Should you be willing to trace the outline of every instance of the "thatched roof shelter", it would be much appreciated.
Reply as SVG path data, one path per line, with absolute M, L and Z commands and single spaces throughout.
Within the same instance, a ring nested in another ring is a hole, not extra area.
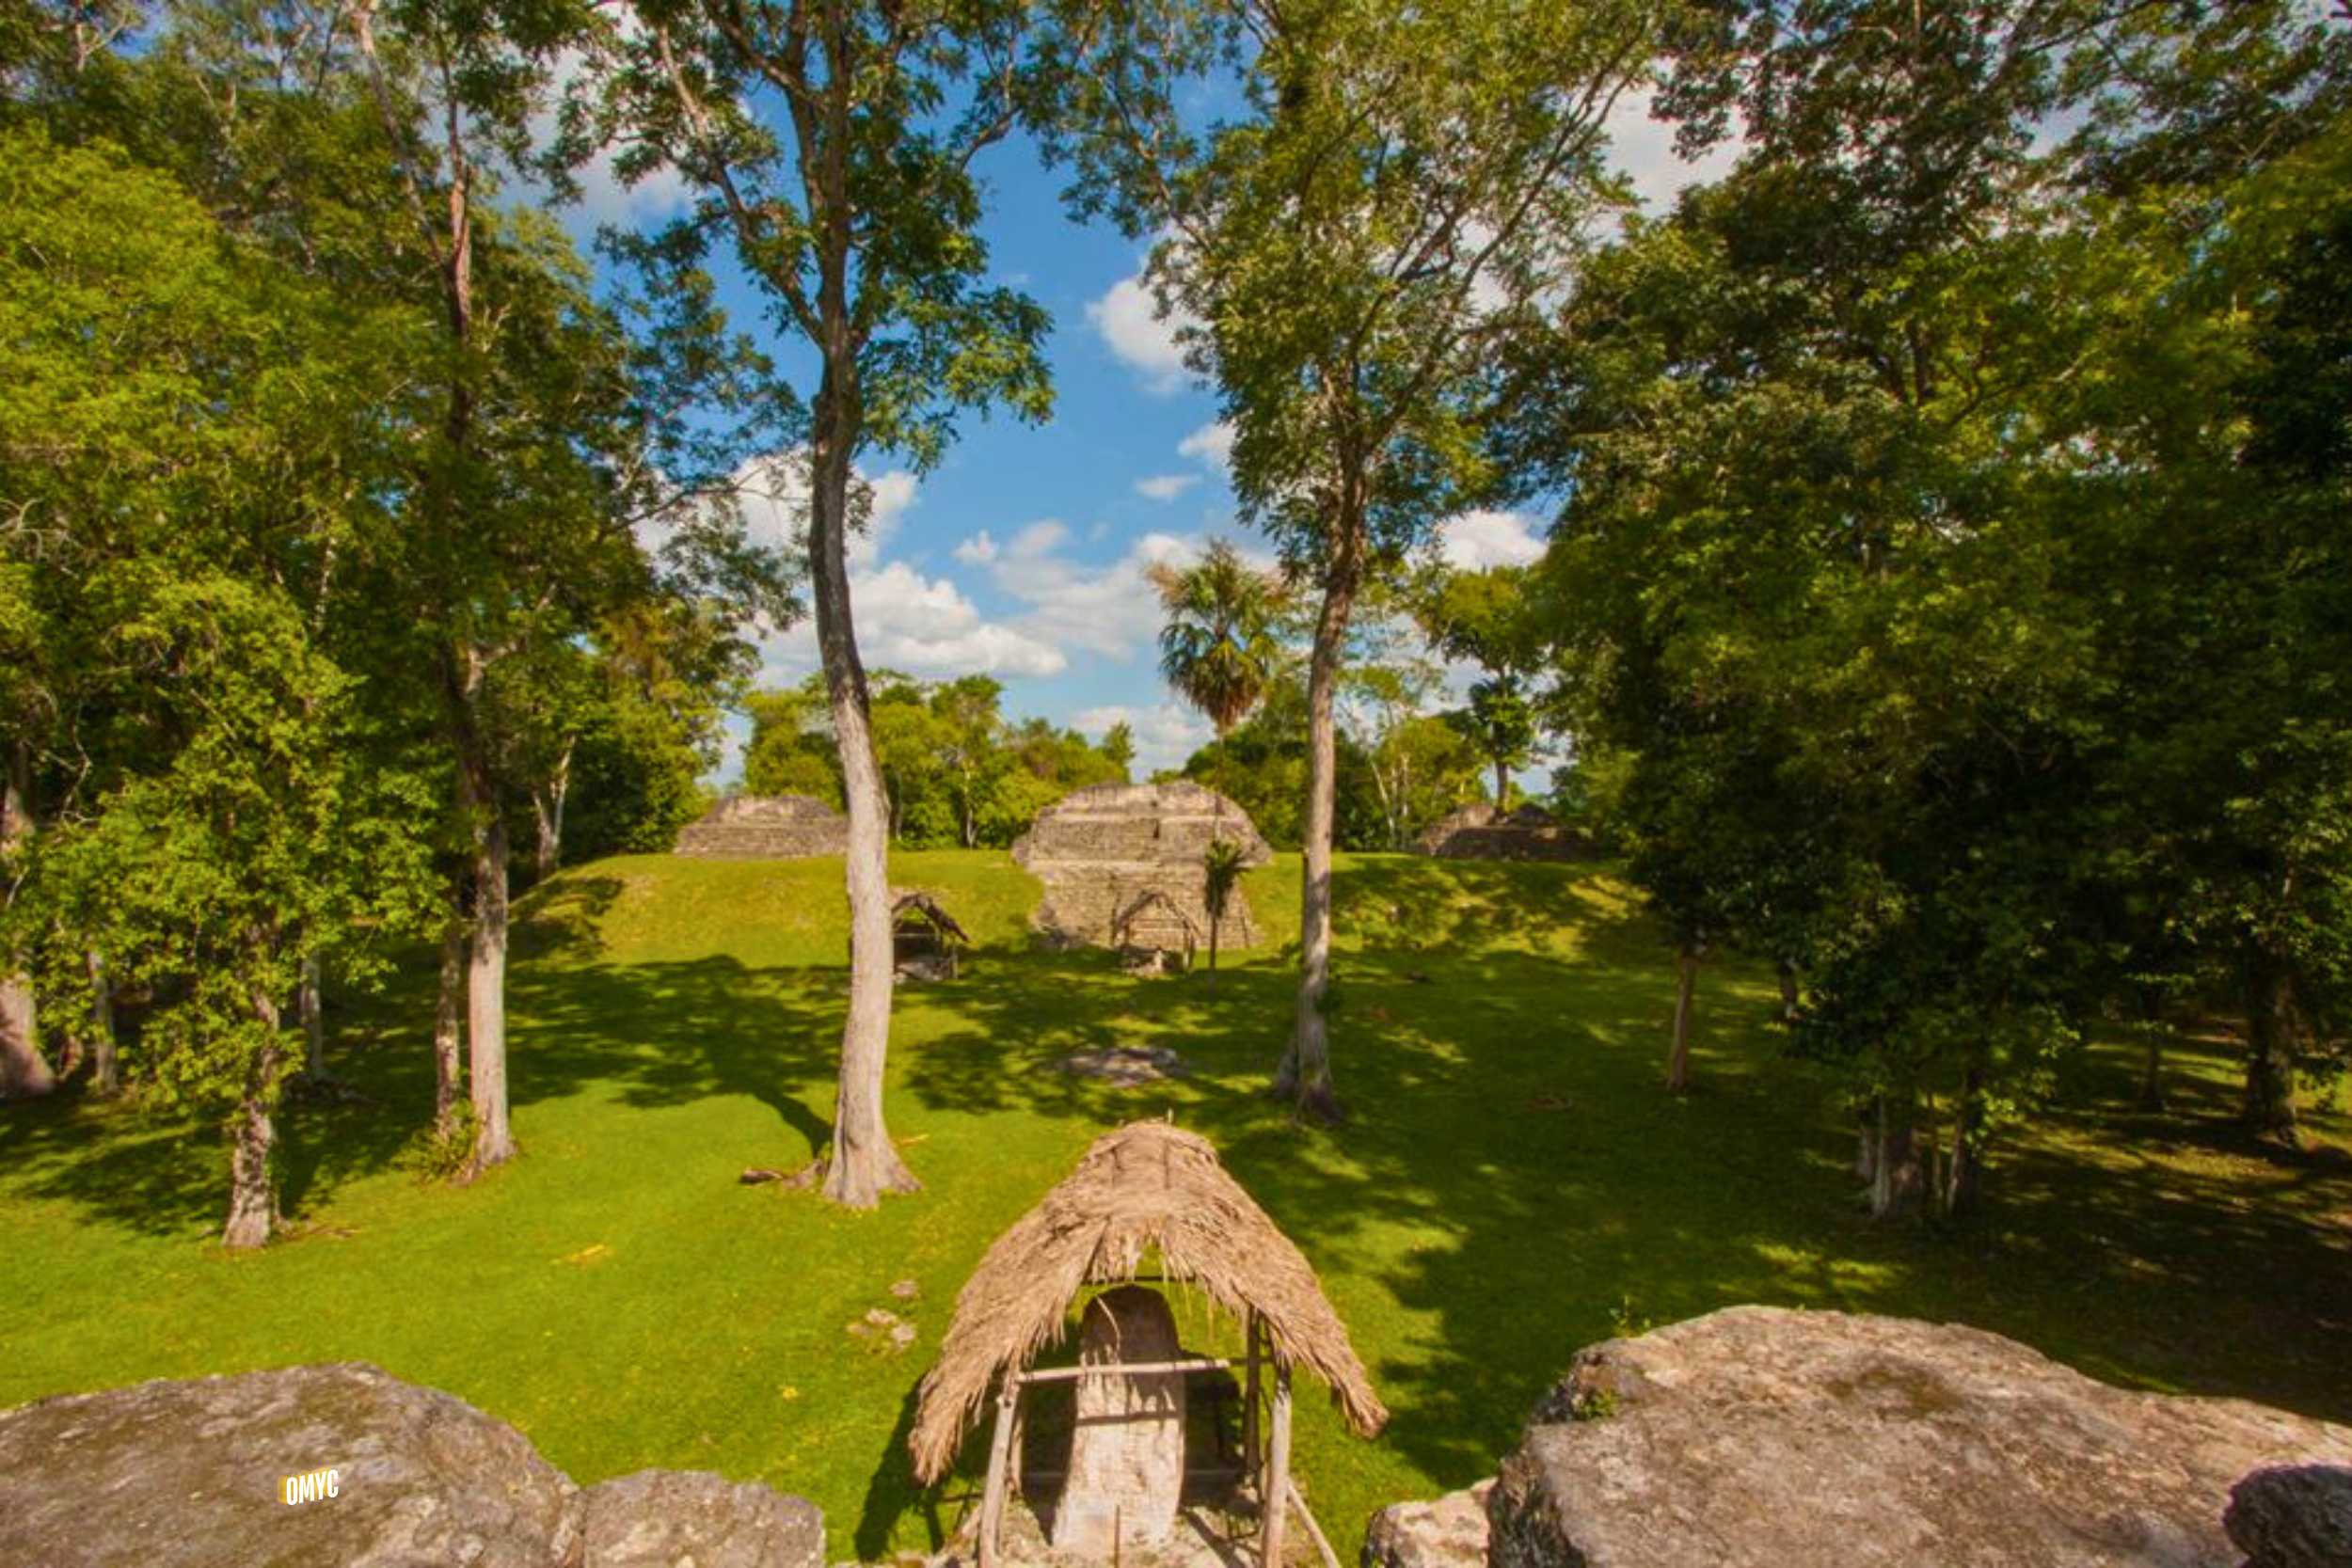
M 892 915 L 895 927 L 901 930 L 926 927 L 941 938 L 965 945 L 971 945 L 971 938 L 931 895 L 921 891 L 893 890 Z
M 1136 947 L 1184 952 L 1188 956 L 1204 937 L 1203 927 L 1165 890 L 1149 888 L 1120 909 L 1113 919 L 1111 938 L 1113 947 Z
M 926 1376 L 910 1446 L 917 1476 L 927 1484 L 946 1474 L 995 1382 L 1020 1373 L 1041 1350 L 1066 1334 L 1070 1307 L 1086 1287 L 1135 1281 L 1147 1258 L 1156 1253 L 1164 1278 L 1198 1285 L 1222 1310 L 1262 1326 L 1279 1369 L 1304 1368 L 1327 1384 L 1346 1421 L 1360 1436 L 1375 1435 L 1389 1417 L 1309 1262 L 1222 1166 L 1208 1140 L 1160 1121 L 1119 1128 L 1093 1142 L 1073 1171 L 996 1241 L 961 1292 L 936 1364 Z

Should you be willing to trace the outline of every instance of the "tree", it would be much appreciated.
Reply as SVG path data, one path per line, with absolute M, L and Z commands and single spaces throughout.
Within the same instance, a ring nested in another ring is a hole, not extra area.
M 167 693 L 151 721 L 174 741 L 169 767 L 129 781 L 102 800 L 87 824 L 59 831 L 56 879 L 88 905 L 92 890 L 104 889 L 103 944 L 120 979 L 157 990 L 136 1043 L 143 1078 L 168 1102 L 228 1116 L 231 1185 L 222 1241 L 230 1247 L 255 1247 L 269 1240 L 278 1219 L 273 1171 L 274 1116 L 293 1053 L 283 1032 L 284 999 L 299 986 L 306 961 L 331 952 L 348 976 L 384 967 L 383 943 L 421 928 L 432 889 L 426 852 L 407 822 L 423 801 L 418 780 L 352 770 L 339 741 L 348 680 L 310 647 L 294 607 L 245 584 L 215 577 L 159 588 L 144 613 L 119 629 L 121 657 Z
M 743 788 L 752 795 L 804 794 L 839 807 L 842 799 L 838 776 L 837 752 L 832 741 L 829 714 L 821 675 L 792 689 L 755 690 L 746 697 L 745 705 L 753 725 L 744 754 Z
M 1222 922 L 1244 868 L 1244 852 L 1238 841 L 1214 837 L 1203 851 L 1203 901 L 1210 921 L 1209 944 L 1209 972 L 1213 976 L 1216 968 Z
M 467 850 L 449 900 L 466 914 L 477 1171 L 512 1151 L 504 1098 L 503 1001 L 507 805 L 532 783 L 506 776 L 532 738 L 501 727 L 522 710 L 496 700 L 499 668 L 591 637 L 609 613 L 654 596 L 696 598 L 731 626 L 791 610 L 772 556 L 749 546 L 730 508 L 695 505 L 708 466 L 724 457 L 685 415 L 700 388 L 736 364 L 690 312 L 673 312 L 637 341 L 590 297 L 587 270 L 546 217 L 496 204 L 496 171 L 523 162 L 552 56 L 582 22 L 570 8 L 453 8 L 421 0 L 384 7 L 178 8 L 135 49 L 94 54 L 73 74 L 38 73 L 39 112 L 64 135 L 118 140 L 184 182 L 233 238 L 331 300 L 348 339 L 344 362 L 388 372 L 342 446 L 303 476 L 313 526 L 290 571 L 320 642 L 342 668 L 366 670 L 364 735 L 405 767 L 437 748 L 453 806 L 434 816 Z M 345 417 L 341 398 L 272 406 L 288 429 Z
M 1496 811 L 1508 809 L 1510 773 L 1533 758 L 1537 736 L 1535 711 L 1518 675 L 1505 674 L 1474 681 L 1468 689 L 1466 705 L 1448 714 L 1448 720 L 1493 768 Z
M 2174 14 L 2067 6 L 1926 12 L 1894 6 L 1724 14 L 1724 33 L 1687 53 L 1666 104 L 1702 142 L 1738 106 L 1750 144 L 1735 173 L 1595 259 L 1555 326 L 1562 388 L 1520 382 L 1560 460 L 1545 476 L 1572 493 L 1546 564 L 1577 722 L 1601 753 L 1632 757 L 1618 812 L 1643 881 L 1670 923 L 1807 969 L 1792 1044 L 1847 1077 L 1864 1118 L 1873 1212 L 1967 1207 L 1998 1121 L 2032 1103 L 2090 1020 L 2149 984 L 2170 985 L 2201 944 L 2278 1037 L 2283 973 L 2326 988 L 2333 958 L 2286 936 L 2328 929 L 2338 887 L 2326 797 L 2341 776 L 2337 698 L 2265 700 L 2296 685 L 2281 660 L 2329 666 L 2328 545 L 2252 462 L 2247 381 L 2266 288 L 2217 284 L 2249 214 L 2212 188 L 2103 199 L 2074 155 L 2037 152 L 2034 128 L 2071 95 L 2114 87 L 2123 102 L 2092 122 L 2164 135 L 2156 81 L 2185 59 Z M 2233 58 L 2274 64 L 2297 49 L 2241 48 L 2249 27 L 2302 28 L 2258 6 L 2213 22 Z M 2297 110 L 2272 117 L 2265 156 L 2293 163 Z M 2291 70 L 2270 80 L 2289 104 L 2327 96 Z M 2239 96 L 2243 85 L 2184 95 L 2203 107 Z M 2250 1056 L 2277 1058 L 2257 1021 Z
M 150 994 L 126 1067 L 143 1094 L 227 1121 L 230 1136 L 230 1245 L 259 1245 L 276 1222 L 270 1169 L 276 1103 L 291 1058 L 282 1016 L 312 965 L 327 958 L 355 981 L 382 967 L 382 947 L 422 930 L 426 847 L 411 827 L 424 795 L 420 776 L 392 764 L 353 697 L 361 686 L 325 653 L 331 562 L 373 512 L 351 472 L 364 472 L 399 378 L 381 319 L 278 266 L 264 249 L 225 230 L 189 190 L 110 147 L 61 148 L 22 129 L 3 138 L 15 188 L 0 210 L 2 450 L 45 455 L 10 470 L 8 548 L 0 574 L 8 636 L 38 629 L 16 673 L 36 701 L 11 712 L 15 755 L 51 778 L 49 820 L 17 863 L 0 950 L 46 952 L 51 992 L 101 1004 L 118 982 Z
M 1128 781 L 1136 751 L 1132 727 L 1126 721 L 1119 721 L 1105 732 L 1100 749 L 1103 753 L 1120 771 L 1121 783 Z
M 1377 802 L 1382 831 L 1368 846 L 1335 829 L 1351 847 L 1407 848 L 1423 831 L 1478 794 L 1478 762 L 1458 728 L 1425 711 L 1442 688 L 1445 673 L 1406 619 L 1375 603 L 1358 618 L 1339 701 L 1343 743 L 1351 738 L 1361 752 Z
M 1323 1005 L 1330 973 L 1331 880 L 1338 754 L 1333 706 L 1351 618 L 1360 594 L 1448 515 L 1493 487 L 1477 436 L 1495 390 L 1496 343 L 1569 274 L 1585 223 L 1607 198 L 1601 123 L 1619 93 L 1645 70 L 1660 12 L 1634 0 L 1591 6 L 1342 0 L 1271 6 L 1141 6 L 1087 58 L 1063 147 L 1078 159 L 1096 210 L 1113 211 L 1136 233 L 1162 231 L 1149 272 L 1163 305 L 1184 315 L 1195 365 L 1215 375 L 1235 438 L 1232 475 L 1245 518 L 1271 533 L 1291 574 L 1320 595 L 1311 645 L 1299 986 L 1294 1034 L 1276 1074 L 1275 1093 L 1319 1117 L 1338 1115 Z M 1249 115 L 1196 137 L 1173 103 L 1171 74 L 1212 55 L 1238 77 Z
M 1280 579 L 1251 568 L 1229 541 L 1216 540 L 1200 562 L 1188 568 L 1156 562 L 1147 573 L 1160 597 L 1165 617 L 1159 636 L 1161 673 L 1169 686 L 1209 719 L 1219 742 L 1260 702 L 1281 658 L 1279 632 L 1286 598 Z
M 1468 704 L 1452 718 L 1456 726 L 1487 759 L 1494 772 L 1496 810 L 1508 809 L 1509 773 L 1532 760 L 1537 738 L 1537 714 L 1526 686 L 1544 661 L 1546 639 L 1531 595 L 1529 570 L 1501 565 L 1475 572 L 1440 568 L 1437 568 L 1416 594 L 1416 610 L 1433 644 L 1448 657 L 1474 662 L 1485 674 L 1468 689 Z
M 852 931 L 850 990 L 824 1196 L 849 1207 L 873 1207 L 882 1193 L 918 1187 L 887 1134 L 881 1100 L 891 1006 L 892 950 L 885 857 L 887 806 L 850 597 L 845 543 L 870 499 L 854 467 L 862 452 L 891 451 L 923 472 L 941 457 L 961 411 L 1001 404 L 1035 420 L 1049 407 L 1041 310 L 1015 291 L 987 286 L 972 159 L 1014 128 L 1029 8 L 1009 0 L 922 12 L 889 5 L 665 0 L 638 8 L 639 30 L 606 40 L 604 120 L 627 139 L 620 166 L 632 176 L 666 163 L 698 192 L 694 210 L 637 251 L 674 283 L 690 282 L 712 240 L 729 236 L 739 261 L 816 357 L 818 385 L 804 407 L 777 383 L 774 405 L 792 407 L 799 443 L 790 458 L 806 498 L 806 546 L 818 643 L 850 823 L 845 872 Z

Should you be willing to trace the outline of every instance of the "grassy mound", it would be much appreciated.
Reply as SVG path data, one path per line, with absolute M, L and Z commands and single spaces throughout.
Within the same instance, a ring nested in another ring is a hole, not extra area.
M 1704 976 L 1692 1095 L 1660 1091 L 1670 979 L 1665 951 L 1621 885 L 1594 868 L 1343 857 L 1334 1060 L 1352 1119 L 1335 1133 L 1298 1130 L 1259 1093 L 1288 1028 L 1293 954 L 1232 952 L 1217 979 L 1129 980 L 1104 953 L 1041 951 L 1025 934 L 1039 885 L 996 852 L 901 855 L 892 880 L 932 890 L 982 944 L 962 981 L 899 994 L 888 1115 L 928 1192 L 863 1216 L 735 1179 L 745 1165 L 796 1166 L 826 1136 L 846 950 L 837 863 L 612 859 L 567 872 L 525 902 L 511 991 L 517 1164 L 464 1191 L 422 1183 L 394 1164 L 430 1101 L 425 982 L 333 1009 L 335 1065 L 375 1102 L 297 1108 L 288 1116 L 285 1196 L 302 1236 L 246 1259 L 209 1245 L 224 1193 L 216 1135 L 74 1099 L 0 1111 L 0 1211 L 8 1219 L 10 1289 L 0 1294 L 0 1403 L 144 1379 L 355 1357 L 456 1393 L 516 1425 L 583 1483 L 646 1465 L 706 1468 L 809 1495 L 826 1509 L 834 1558 L 922 1546 L 956 1517 L 962 1483 L 917 1494 L 904 1449 L 914 1389 L 974 1260 L 1105 1125 L 1164 1113 L 1215 1139 L 1232 1170 L 1313 1260 L 1396 1419 L 1378 1443 L 1355 1442 L 1311 1393 L 1302 1406 L 1298 1466 L 1343 1554 L 1354 1554 L 1367 1510 L 1486 1475 L 1574 1349 L 1623 1327 L 1746 1301 L 1907 1313 L 2004 1331 L 2112 1381 L 2257 1398 L 2351 1420 L 2352 1174 L 2342 1162 L 2277 1163 L 2242 1150 L 2225 1132 L 2233 1069 L 2220 1053 L 2180 1060 L 2169 1116 L 2130 1113 L 2131 1062 L 2096 1053 L 2065 1086 L 2062 1110 L 1996 1159 L 1987 1216 L 1943 1236 L 1865 1224 L 1844 1172 L 1853 1137 L 1822 1087 L 1777 1054 L 1767 974 L 1724 963 Z M 1132 1042 L 1177 1047 L 1192 1070 L 1178 1082 L 1122 1091 L 1057 1070 L 1068 1053 Z M 1263 928 L 1295 930 L 1297 863 L 1287 857 L 1245 881 Z M 874 1307 L 913 1317 L 920 1337 L 904 1355 L 847 1329 Z M 1188 1344 L 1228 1343 L 1196 1304 L 1178 1304 Z M 2326 1136 L 2352 1143 L 2344 1117 L 2319 1117 Z M 922 1292 L 911 1309 L 888 1290 L 908 1277 Z

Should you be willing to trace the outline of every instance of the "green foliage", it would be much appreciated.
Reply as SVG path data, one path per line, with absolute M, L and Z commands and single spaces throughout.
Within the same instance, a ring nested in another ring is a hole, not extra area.
M 1188 568 L 1157 562 L 1150 571 L 1166 616 L 1159 636 L 1161 673 L 1170 687 L 1210 720 L 1218 736 L 1225 736 L 1256 705 L 1277 675 L 1284 656 L 1278 637 L 1287 602 L 1280 579 L 1249 567 L 1230 541 L 1213 541 L 1201 561 Z
M 2131 1109 L 2137 1053 L 2102 1047 L 2083 1061 L 2065 1120 L 2023 1126 L 1992 1214 L 1958 1238 L 1855 1223 L 1843 1169 L 1853 1137 L 1837 1095 L 1782 1065 L 1770 974 L 1733 956 L 1712 966 L 1699 1076 L 1722 1090 L 1672 1101 L 1656 1092 L 1661 939 L 1604 869 L 1342 855 L 1335 881 L 1352 1019 L 1372 1035 L 1351 1081 L 1368 1112 L 1338 1136 L 1301 1135 L 1262 1091 L 1267 1020 L 1290 1000 L 1285 949 L 1228 949 L 1215 988 L 1126 979 L 1104 954 L 1034 950 L 1025 928 L 1040 887 L 996 852 L 895 856 L 890 879 L 934 888 L 978 940 L 962 979 L 897 998 L 888 1113 L 930 1196 L 845 1226 L 819 1203 L 732 1185 L 743 1164 L 797 1165 L 825 1131 L 846 939 L 835 864 L 642 858 L 571 868 L 526 897 L 518 920 L 513 1063 L 535 1089 L 528 1159 L 458 1195 L 388 1164 L 424 1113 L 431 960 L 348 1017 L 379 1043 L 336 1065 L 378 1103 L 290 1107 L 303 1234 L 247 1266 L 227 1267 L 200 1247 L 218 1177 L 178 1129 L 76 1098 L 9 1110 L 0 1176 L 14 1288 L 0 1297 L 0 1404 L 130 1382 L 363 1356 L 514 1423 L 582 1485 L 650 1465 L 703 1467 L 806 1495 L 824 1509 L 829 1562 L 929 1549 L 931 1508 L 905 1468 L 902 1418 L 961 1287 L 985 1249 L 1110 1125 L 1163 1111 L 1213 1140 L 1232 1175 L 1304 1250 L 1396 1418 L 1380 1442 L 1356 1440 L 1311 1388 L 1296 1401 L 1295 1465 L 1343 1561 L 1375 1507 L 1441 1492 L 1507 1454 L 1575 1346 L 1740 1303 L 1899 1314 L 1988 1328 L 2113 1384 L 2257 1399 L 2341 1422 L 2352 1334 L 2336 1310 L 2349 1178 L 2321 1164 L 2291 1169 L 2214 1146 L 2233 1090 L 2226 1051 L 2192 1042 L 2174 1058 L 2176 1109 L 2149 1121 Z M 1056 1063 L 1108 1040 L 1180 1050 L 1188 1074 L 1143 1092 L 1073 1081 Z M 879 1306 L 916 1323 L 917 1348 L 889 1361 L 853 1354 L 843 1326 Z M 1244 874 L 1254 915 L 1274 932 L 1296 918 L 1297 862 Z M 1215 1354 L 1239 1348 L 1232 1324 L 1192 1318 L 1184 1342 Z M 1431 933 L 1425 947 L 1398 947 L 1382 920 L 1402 905 Z M 461 1299 L 474 1330 L 454 1336 L 440 1304 Z M 2318 1135 L 2352 1146 L 2352 1123 L 2318 1117 Z M 901 1276 L 920 1285 L 912 1307 L 885 1292 Z M 981 1438 L 950 1490 L 977 1481 Z
M 891 813 L 893 842 L 909 847 L 1006 847 L 1026 830 L 1039 812 L 1074 788 L 1126 781 L 1126 762 L 1110 754 L 1116 727 L 1097 748 L 1078 734 L 1033 718 L 1014 725 L 1000 711 L 1001 687 L 992 677 L 975 675 L 929 684 L 887 671 L 874 674 L 873 730 Z M 812 676 L 795 689 L 753 692 L 746 701 L 755 726 L 745 754 L 743 787 L 750 794 L 806 793 L 838 807 L 843 796 L 821 676 Z
M 2343 119 L 2289 107 L 2269 142 L 2196 129 L 2197 116 L 2243 93 L 2254 59 L 2291 106 L 2340 102 L 2349 55 L 2281 8 L 2252 7 L 2182 36 L 2169 16 L 2009 8 L 1933 15 L 1889 6 L 1692 36 L 1666 101 L 1702 141 L 1738 106 L 1751 141 L 1736 171 L 1593 259 L 1551 339 L 1551 380 L 1519 448 L 1572 492 L 1540 584 L 1561 634 L 1563 694 L 1581 736 L 1614 773 L 1613 828 L 1677 942 L 1732 941 L 1806 973 L 1796 1046 L 1901 1117 L 1953 1101 L 1978 1138 L 2035 1104 L 2093 1016 L 2138 1009 L 2148 993 L 2240 1007 L 2258 1035 L 2293 992 L 2326 1035 L 2345 948 L 2341 815 L 2352 711 L 2331 672 L 2345 668 L 2342 541 L 2341 409 L 2323 409 L 2342 334 L 2331 226 L 2342 222 Z M 2093 125 L 2067 150 L 2037 150 L 2032 128 L 2061 103 L 2090 103 Z M 1867 135 L 1871 159 L 1836 151 Z
M 1240 806 L 1270 844 L 1285 848 L 1300 845 L 1308 768 L 1308 742 L 1305 692 L 1294 678 L 1269 689 L 1258 711 L 1225 737 L 1191 753 L 1178 774 L 1225 793 Z M 1342 732 L 1337 738 L 1337 804 L 1334 841 L 1343 847 L 1386 847 L 1391 838 L 1370 757 L 1354 738 Z

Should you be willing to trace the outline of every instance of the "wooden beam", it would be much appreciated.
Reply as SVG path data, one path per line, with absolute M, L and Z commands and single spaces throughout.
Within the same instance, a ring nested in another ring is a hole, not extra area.
M 995 1568 L 998 1556 L 998 1541 L 1004 1509 L 1009 1456 L 1019 1384 L 1008 1378 L 999 1395 L 980 1517 L 978 1550 L 978 1568 Z
M 1319 1525 L 1294 1479 L 1286 1481 L 1287 1493 L 1290 1500 L 1296 1508 L 1307 1530 L 1327 1568 L 1341 1568 L 1340 1562 L 1333 1548 Z
M 1289 1370 L 1277 1362 L 1268 1451 L 1261 1480 L 1262 1532 L 1261 1568 L 1280 1568 L 1284 1521 L 1289 1490 L 1292 1407 Z
M 1057 1382 L 1091 1377 L 1160 1375 L 1230 1370 L 1235 1363 L 1226 1358 L 1204 1357 L 1152 1363 L 1098 1362 L 1069 1367 L 1036 1369 L 1014 1375 L 1016 1381 L 1025 1384 Z
M 1260 1460 L 1259 1409 L 1261 1398 L 1260 1361 L 1260 1323 L 1254 1307 L 1246 1309 L 1245 1325 L 1247 1371 L 1245 1387 L 1243 1457 L 1245 1471 L 1254 1472 Z

